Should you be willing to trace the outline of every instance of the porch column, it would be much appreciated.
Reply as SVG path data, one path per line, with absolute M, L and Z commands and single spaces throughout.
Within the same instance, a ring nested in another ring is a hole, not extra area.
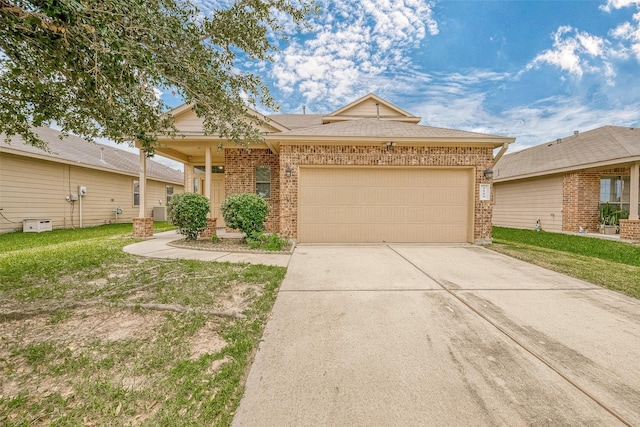
M 211 185 L 212 163 L 212 155 L 210 147 L 205 147 L 205 175 L 204 194 L 210 202 L 212 198 L 211 195 Z
M 212 164 L 212 153 L 210 147 L 205 147 L 205 175 L 204 194 L 211 204 L 212 199 L 211 188 Z M 210 238 L 216 234 L 216 218 L 211 218 L 211 205 L 207 220 L 207 226 L 205 230 L 201 233 L 199 237 L 205 239 Z
M 139 171 L 139 215 L 137 218 L 133 218 L 133 237 L 153 237 L 153 218 L 149 217 L 146 217 L 146 177 L 147 173 L 146 166 L 146 155 L 141 148 L 139 151 L 139 160 L 140 164 Z
M 141 148 L 139 151 L 139 160 L 140 164 L 139 169 L 139 217 L 144 218 L 146 214 L 146 173 L 147 175 L 146 166 L 146 155 Z
M 636 162 L 630 166 L 630 202 L 629 219 L 622 219 L 619 221 L 620 231 L 620 238 L 627 240 L 640 241 L 640 221 L 638 213 L 638 208 L 639 198 L 638 193 L 640 185 L 640 162 Z
M 630 180 L 630 209 L 629 220 L 638 220 L 639 218 L 638 206 L 639 202 L 640 173 L 640 162 L 636 162 L 631 165 Z

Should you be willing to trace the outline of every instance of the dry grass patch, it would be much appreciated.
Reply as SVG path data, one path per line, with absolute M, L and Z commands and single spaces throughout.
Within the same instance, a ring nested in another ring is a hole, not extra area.
M 129 237 L 109 238 L 104 237 L 79 239 L 77 229 L 71 242 L 52 241 L 40 248 L 17 242 L 14 250 L 0 251 L 0 277 L 7 278 L 0 286 L 0 425 L 229 425 L 242 393 L 243 380 L 285 270 L 277 267 L 176 260 L 171 261 L 139 258 L 122 252 L 122 247 L 132 241 Z M 21 278 L 16 275 L 13 261 L 29 267 Z M 55 256 L 57 266 L 51 263 L 50 256 Z M 74 257 L 83 252 L 81 261 Z

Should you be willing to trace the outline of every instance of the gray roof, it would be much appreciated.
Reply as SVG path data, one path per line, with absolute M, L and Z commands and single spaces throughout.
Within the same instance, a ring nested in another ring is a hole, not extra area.
M 309 127 L 318 125 L 322 125 L 324 115 L 320 114 L 276 114 L 267 116 L 268 118 L 281 124 L 290 129 L 296 129 Z
M 5 143 L 5 134 L 0 135 L 0 149 L 11 149 L 23 152 L 51 158 L 51 161 L 59 161 L 76 164 L 80 166 L 110 170 L 119 173 L 138 176 L 140 167 L 139 155 L 110 146 L 97 143 L 92 143 L 81 138 L 71 135 L 60 140 L 61 132 L 47 127 L 40 127 L 33 129 L 43 141 L 47 142 L 50 152 L 45 151 L 27 144 L 18 136 L 13 137 L 10 144 Z M 183 172 L 168 167 L 151 159 L 147 159 L 147 176 L 151 179 L 179 184 L 183 184 L 184 180 Z
M 576 134 L 504 156 L 499 161 L 494 168 L 494 180 L 499 181 L 541 175 L 588 168 L 619 164 L 640 159 L 640 129 L 614 126 L 605 126 L 596 129 Z
M 282 136 L 323 136 L 352 137 L 399 138 L 435 138 L 484 139 L 489 138 L 493 139 L 498 138 L 513 139 L 509 138 L 492 135 L 451 129 L 420 125 L 389 120 L 381 120 L 374 118 L 369 119 L 361 119 L 314 126 L 279 133 L 274 135 L 275 139 Z

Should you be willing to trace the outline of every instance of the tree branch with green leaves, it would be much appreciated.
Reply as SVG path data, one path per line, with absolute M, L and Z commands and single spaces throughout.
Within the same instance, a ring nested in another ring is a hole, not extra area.
M 33 130 L 34 126 L 58 125 L 64 133 L 71 133 L 90 140 L 102 137 L 118 142 L 137 141 L 150 156 L 159 135 L 177 134 L 168 106 L 157 95 L 158 90 L 169 90 L 193 107 L 196 114 L 204 119 L 204 131 L 246 145 L 263 139 L 254 117 L 247 121 L 247 106 L 277 110 L 277 105 L 260 76 L 240 70 L 239 61 L 268 61 L 277 49 L 277 42 L 287 38 L 283 17 L 300 28 L 310 14 L 318 11 L 311 0 L 239 0 L 206 16 L 189 0 L 44 0 L 38 1 L 0 0 L 0 130 L 7 140 L 18 134 L 29 144 L 43 148 L 47 146 Z

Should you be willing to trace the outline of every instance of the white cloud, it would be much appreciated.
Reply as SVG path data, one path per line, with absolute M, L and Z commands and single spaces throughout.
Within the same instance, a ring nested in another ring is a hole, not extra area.
M 628 42 L 628 47 L 639 62 L 640 60 L 640 12 L 636 12 L 632 18 L 634 22 L 625 22 L 609 32 L 612 37 L 622 40 L 624 42 Z
M 635 5 L 635 6 L 640 7 L 640 0 L 607 0 L 606 4 L 600 6 L 600 9 L 604 11 L 609 12 L 614 9 L 619 9 Z
M 553 48 L 544 51 L 539 54 L 526 66 L 525 70 L 528 71 L 539 67 L 543 64 L 548 64 L 559 68 L 578 78 L 582 77 L 584 73 L 603 73 L 608 79 L 608 84 L 614 84 L 612 79 L 615 75 L 615 70 L 611 63 L 611 58 L 619 58 L 622 53 L 611 47 L 611 42 L 601 37 L 577 30 L 569 26 L 561 26 L 553 35 Z
M 330 99 L 337 105 L 352 98 L 360 91 L 362 81 L 389 71 L 402 69 L 411 66 L 409 54 L 426 36 L 438 34 L 438 28 L 429 3 L 417 0 L 365 0 L 358 2 L 347 0 L 325 0 L 319 2 L 322 9 L 321 15 L 311 20 L 312 30 L 302 41 L 293 43 L 275 56 L 270 75 L 278 88 L 285 93 L 300 92 L 309 101 Z

